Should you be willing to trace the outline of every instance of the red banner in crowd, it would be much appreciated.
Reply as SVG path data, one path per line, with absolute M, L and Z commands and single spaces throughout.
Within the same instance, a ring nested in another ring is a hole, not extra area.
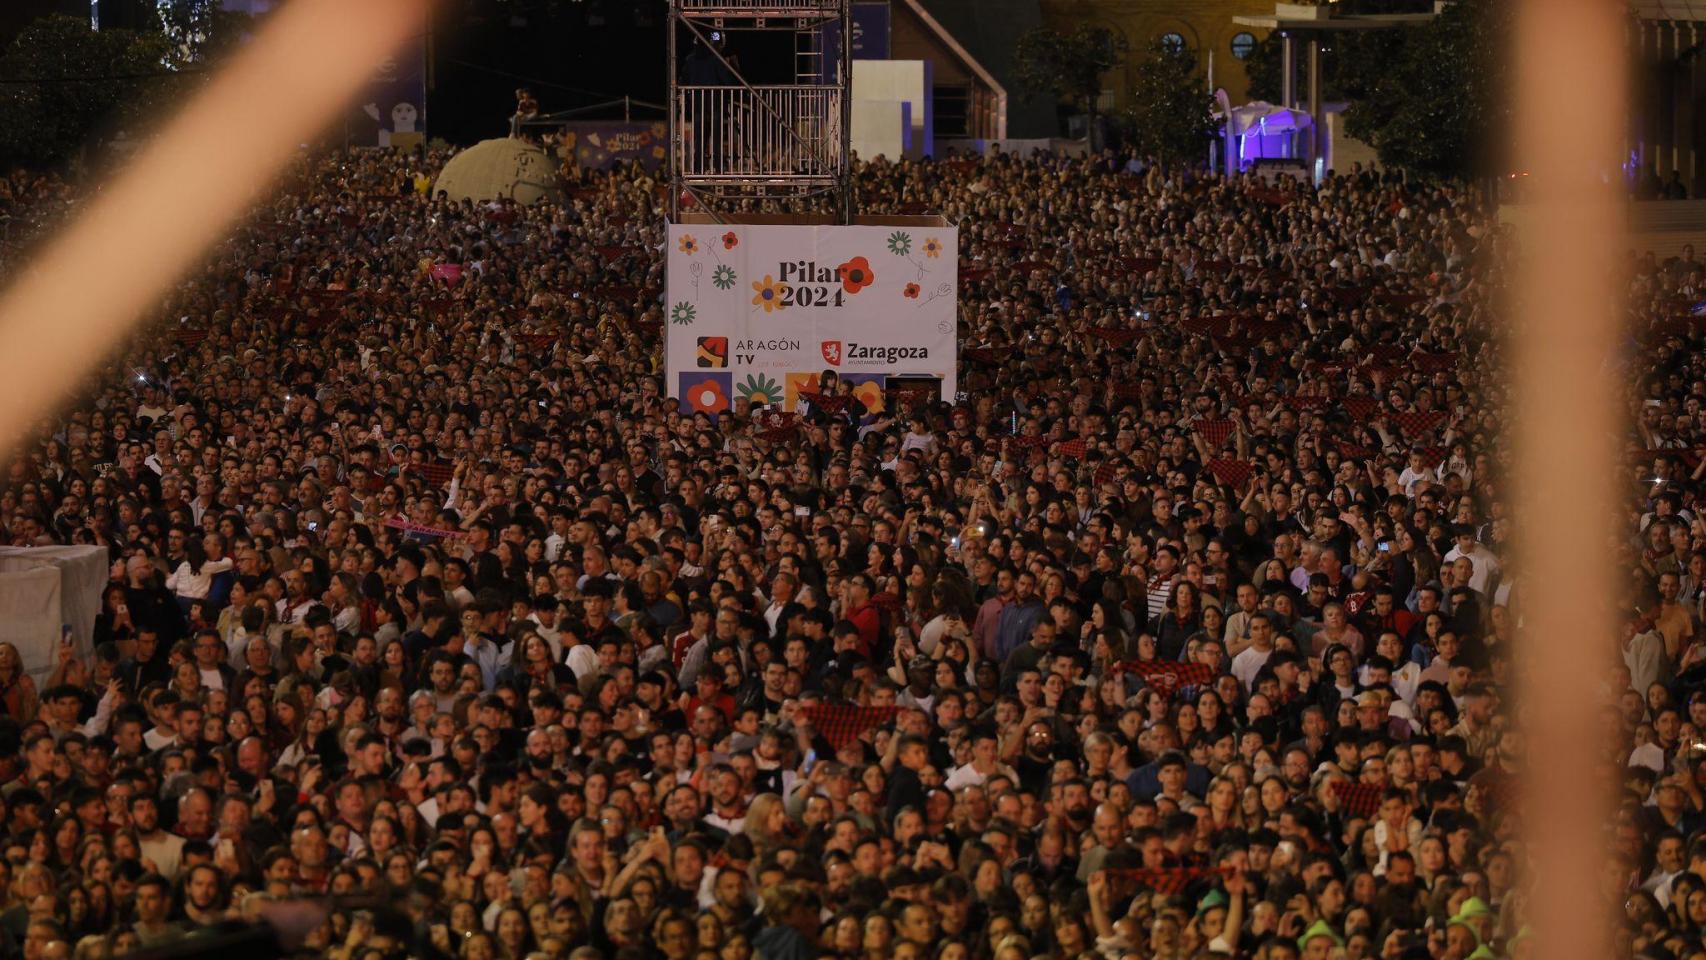
M 754 424 L 759 430 L 757 438 L 772 442 L 792 439 L 799 434 L 799 416 L 795 413 L 771 412 L 756 419 Z
M 812 407 L 828 412 L 837 413 L 846 409 L 854 400 L 853 396 L 830 395 L 813 392 L 801 393 L 801 398 L 807 400 Z
M 1238 489 L 1244 488 L 1254 470 L 1254 461 L 1226 458 L 1210 459 L 1205 466 L 1222 483 Z
M 428 484 L 441 489 L 447 486 L 454 476 L 454 469 L 450 464 L 432 463 L 405 466 L 405 472 L 411 472 L 420 475 Z
M 1170 697 L 1177 689 L 1188 686 L 1197 686 L 1210 682 L 1214 677 L 1214 672 L 1208 665 L 1197 663 L 1183 663 L 1175 661 L 1122 661 L 1115 664 L 1112 669 L 1116 673 L 1131 672 L 1143 677 L 1145 684 Z
M 1201 436 L 1212 450 L 1217 450 L 1231 437 L 1235 428 L 1235 423 L 1230 419 L 1224 418 L 1198 420 L 1193 429 Z
M 1383 792 L 1381 787 L 1374 785 L 1341 780 L 1332 782 L 1332 790 L 1337 795 L 1342 812 L 1354 817 L 1366 819 L 1378 812 Z
M 1341 403 L 1345 410 L 1357 421 L 1367 421 L 1372 418 L 1380 406 L 1378 399 L 1368 396 L 1351 396 L 1343 398 Z
M 1141 886 L 1169 895 L 1177 895 L 1198 881 L 1211 878 L 1227 880 L 1235 873 L 1235 867 L 1177 867 L 1154 869 L 1109 869 L 1107 875 L 1134 881 Z
M 1085 332 L 1087 336 L 1108 342 L 1121 345 L 1130 343 L 1145 336 L 1143 331 L 1106 327 L 1090 327 Z
M 1418 352 L 1412 355 L 1410 362 L 1420 371 L 1429 373 L 1453 370 L 1458 361 L 1459 355 L 1453 352 L 1441 353 L 1430 353 Z
M 856 739 L 866 731 L 892 722 L 897 710 L 896 706 L 864 707 L 848 705 L 814 704 L 803 707 L 800 712 L 801 716 L 837 750 Z
M 1376 456 L 1379 452 L 1376 448 L 1354 444 L 1348 441 L 1338 440 L 1336 445 L 1342 456 L 1354 460 L 1365 460 Z
M 1200 316 L 1183 318 L 1179 321 L 1182 328 L 1188 332 L 1210 337 L 1223 337 L 1230 332 L 1235 319 L 1233 315 L 1219 315 L 1217 316 Z
M 1390 418 L 1407 437 L 1413 439 L 1431 431 L 1446 421 L 1447 414 L 1443 411 L 1432 410 L 1430 411 L 1419 411 L 1397 412 L 1390 414 Z

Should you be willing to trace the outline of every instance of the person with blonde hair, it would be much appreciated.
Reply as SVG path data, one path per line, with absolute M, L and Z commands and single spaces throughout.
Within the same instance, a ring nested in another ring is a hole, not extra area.
M 9 642 L 0 641 L 0 703 L 5 715 L 21 723 L 25 723 L 35 719 L 39 703 L 35 682 L 25 669 L 22 657 L 16 646 Z

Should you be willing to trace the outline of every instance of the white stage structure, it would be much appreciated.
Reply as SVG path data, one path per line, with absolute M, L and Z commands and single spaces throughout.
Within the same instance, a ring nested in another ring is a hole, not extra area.
M 19 650 L 25 670 L 40 683 L 52 670 L 62 628 L 69 624 L 78 652 L 86 658 L 92 653 L 93 634 L 102 591 L 108 581 L 109 564 L 107 548 L 87 545 L 33 547 L 0 547 L 0 641 L 12 642 Z

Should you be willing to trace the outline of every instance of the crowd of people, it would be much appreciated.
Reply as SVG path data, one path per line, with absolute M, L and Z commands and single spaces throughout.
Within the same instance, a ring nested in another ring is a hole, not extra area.
M 67 411 L 4 464 L 0 542 L 103 546 L 112 564 L 93 637 L 69 637 L 37 672 L 0 643 L 0 955 L 108 958 L 236 919 L 296 933 L 290 948 L 315 957 L 1025 960 L 1030 957 L 1459 960 L 1531 956 L 1511 786 L 1525 759 L 1508 703 L 1520 570 L 1512 565 L 1492 312 L 1502 235 L 1469 190 L 1358 169 L 1311 185 L 1169 174 L 1134 159 L 1002 155 L 859 165 L 859 205 L 868 212 L 938 211 L 960 224 L 962 398 L 818 404 L 786 431 L 740 402 L 715 420 L 668 397 L 660 362 L 664 192 L 638 167 L 586 174 L 563 205 L 453 202 L 429 190 L 441 157 L 360 151 L 308 156 Z M 1701 958 L 1706 915 L 1700 619 L 1706 530 L 1694 515 L 1706 363 L 1686 322 L 1655 322 L 1629 353 L 1643 411 L 1630 523 L 1627 668 L 1608 683 L 1624 790 L 1607 890 L 1626 899 L 1625 955 Z M 1670 317 L 1706 283 L 1694 258 L 1630 269 L 1642 315 Z M 52 181 L 15 178 L 3 201 L 26 210 L 28 186 L 64 205 Z

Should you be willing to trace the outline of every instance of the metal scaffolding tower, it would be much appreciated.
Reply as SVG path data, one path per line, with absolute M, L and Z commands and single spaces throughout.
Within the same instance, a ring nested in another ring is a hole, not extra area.
M 841 223 L 851 223 L 854 214 L 850 158 L 852 33 L 851 0 L 669 0 L 668 58 L 670 218 L 678 221 L 684 195 L 692 197 L 698 210 L 720 219 L 753 201 L 830 200 Z M 793 34 L 793 83 L 750 84 L 726 48 L 729 32 L 763 31 Z M 836 24 L 839 38 L 835 51 L 825 50 L 825 27 Z M 685 41 L 690 45 L 685 60 L 679 47 Z M 837 64 L 824 62 L 834 52 Z

